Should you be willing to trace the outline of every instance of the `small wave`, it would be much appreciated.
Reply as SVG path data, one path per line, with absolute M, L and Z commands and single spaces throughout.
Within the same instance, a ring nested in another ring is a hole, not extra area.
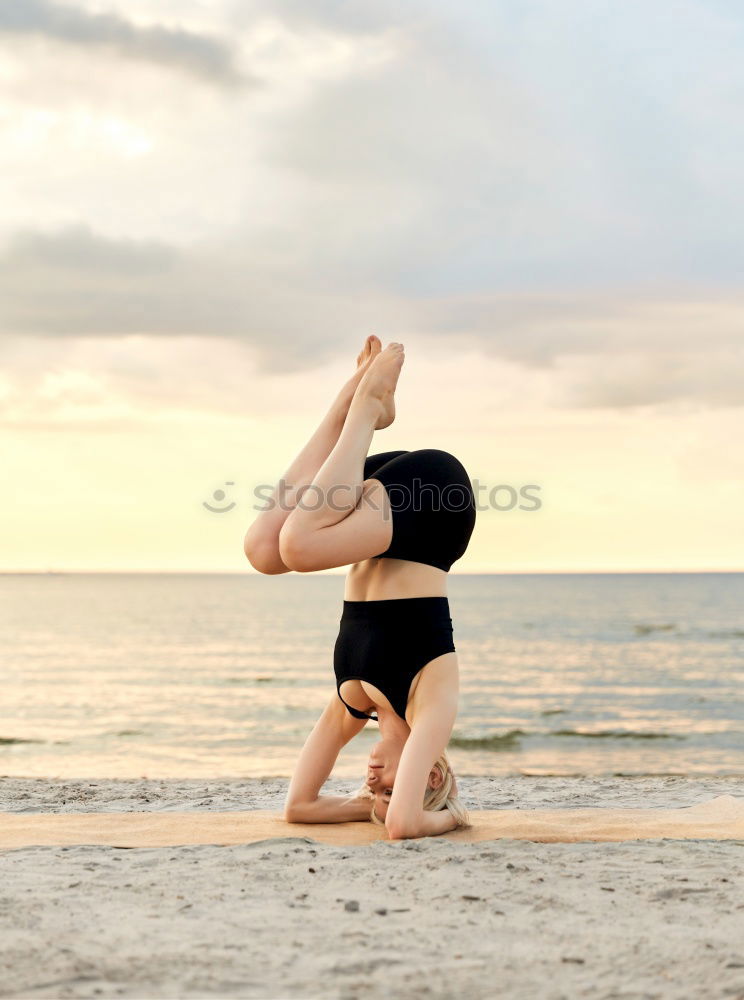
M 544 717 L 552 716 L 560 714 L 566 714 L 567 710 L 559 708 L 555 709 L 550 709 L 542 710 L 539 714 Z
M 634 627 L 636 635 L 648 635 L 657 632 L 670 632 L 676 630 L 677 626 L 673 623 L 656 624 L 636 623 Z
M 448 745 L 464 749 L 481 749 L 497 751 L 513 749 L 519 746 L 520 737 L 527 735 L 523 730 L 517 729 L 501 734 L 494 734 L 484 737 L 452 736 Z
M 273 681 L 273 676 L 238 677 L 232 677 L 232 676 L 225 679 L 225 684 L 241 684 L 268 683 Z
M 129 736 L 143 735 L 144 731 L 140 730 L 132 729 L 125 729 L 120 731 L 115 734 L 120 737 Z
M 448 745 L 461 749 L 470 750 L 490 750 L 495 752 L 519 749 L 523 738 L 550 738 L 554 737 L 563 738 L 625 740 L 685 740 L 685 736 L 665 733 L 621 730 L 585 731 L 570 729 L 563 729 L 550 732 L 529 732 L 519 729 L 479 737 L 453 736 Z
M 6 738 L 0 737 L 0 746 L 19 744 L 41 744 L 47 742 L 43 740 L 19 738 Z
M 595 731 L 597 732 L 564 729 L 552 732 L 546 735 L 557 737 L 570 737 L 592 739 L 611 739 L 662 740 L 666 739 L 673 740 L 685 740 L 684 736 L 664 733 L 617 730 Z
M 740 629 L 730 629 L 732 630 L 712 631 L 708 632 L 708 636 L 714 638 L 744 638 L 744 630 Z

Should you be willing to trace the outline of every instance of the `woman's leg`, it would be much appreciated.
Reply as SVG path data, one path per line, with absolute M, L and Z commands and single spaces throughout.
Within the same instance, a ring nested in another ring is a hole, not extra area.
M 280 530 L 303 492 L 313 480 L 338 440 L 357 387 L 373 360 L 382 349 L 378 336 L 369 336 L 357 359 L 357 371 L 342 389 L 316 431 L 290 466 L 274 491 L 266 509 L 261 512 L 247 531 L 244 542 L 244 553 L 255 569 L 267 574 L 278 574 L 291 571 L 280 556 L 279 547 Z
M 389 546 L 392 536 L 392 524 L 387 494 L 381 483 L 373 479 L 364 481 L 364 464 L 375 429 L 388 425 L 394 417 L 394 393 L 404 358 L 403 345 L 393 343 L 377 355 L 360 381 L 338 440 L 303 496 L 302 501 L 291 511 L 280 531 L 279 546 L 282 561 L 291 569 L 304 572 L 343 566 L 378 555 Z

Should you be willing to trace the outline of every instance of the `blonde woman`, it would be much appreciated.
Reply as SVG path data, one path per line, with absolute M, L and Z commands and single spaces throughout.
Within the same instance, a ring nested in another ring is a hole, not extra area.
M 349 565 L 342 616 L 334 653 L 336 689 L 302 749 L 287 795 L 284 818 L 291 823 L 328 823 L 370 819 L 385 825 L 392 839 L 442 834 L 468 822 L 445 751 L 457 713 L 458 669 L 447 596 L 447 574 L 453 562 L 465 553 L 475 522 L 475 502 L 469 477 L 460 462 L 447 452 L 434 449 L 367 455 L 375 432 L 392 424 L 395 414 L 394 394 L 404 359 L 403 345 L 391 342 L 383 351 L 378 337 L 369 336 L 357 360 L 357 372 L 342 389 L 322 423 L 282 478 L 270 501 L 245 535 L 245 553 L 254 568 L 264 573 L 309 572 Z M 320 795 L 341 749 L 372 719 L 378 722 L 381 739 L 370 752 L 366 783 L 354 797 Z

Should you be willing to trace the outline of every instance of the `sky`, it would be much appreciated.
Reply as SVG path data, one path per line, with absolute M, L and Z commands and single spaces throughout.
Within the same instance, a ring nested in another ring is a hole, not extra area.
M 484 506 L 460 572 L 744 570 L 744 434 L 744 236 L 744 9 L 732 0 L 562 0 L 390 2 L 386 0 L 146 0 L 53 3 L 48 0 L 0 0 L 0 442 L 4 480 L 0 504 L 0 570 L 251 570 L 243 554 L 242 538 L 256 511 L 255 489 L 276 480 L 318 423 L 368 333 L 407 345 L 395 425 L 377 435 L 372 449 L 435 447 L 453 451 L 496 503 Z M 540 502 L 535 504 L 511 503 L 527 486 Z

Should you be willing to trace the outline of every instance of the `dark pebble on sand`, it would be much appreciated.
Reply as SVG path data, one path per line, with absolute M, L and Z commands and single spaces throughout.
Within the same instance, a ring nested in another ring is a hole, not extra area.
M 359 906 L 359 902 L 355 900 L 347 900 L 344 905 L 344 909 L 348 912 L 358 912 L 360 908 Z

